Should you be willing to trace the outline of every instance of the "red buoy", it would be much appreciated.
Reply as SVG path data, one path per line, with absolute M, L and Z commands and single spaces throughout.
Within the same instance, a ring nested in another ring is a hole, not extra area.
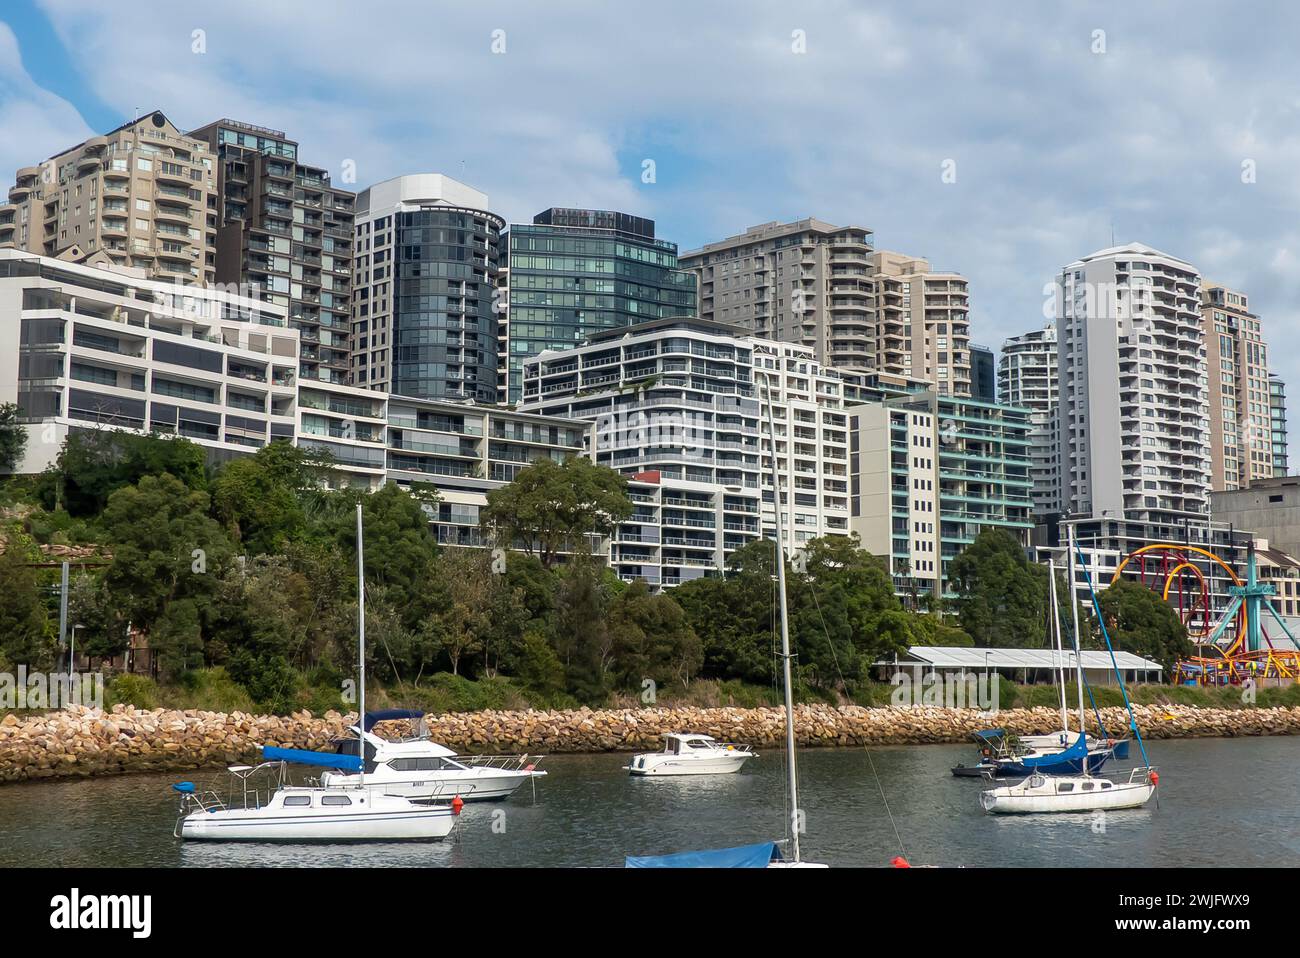
M 1158 772 L 1153 771 L 1149 773 L 1149 778 L 1152 785 L 1154 786 L 1158 785 L 1159 780 L 1159 776 Z
M 895 856 L 891 861 L 891 865 L 896 868 L 911 868 L 910 863 L 902 856 Z
M 459 815 L 464 807 L 464 802 L 458 794 L 452 801 L 451 806 L 454 815 Z

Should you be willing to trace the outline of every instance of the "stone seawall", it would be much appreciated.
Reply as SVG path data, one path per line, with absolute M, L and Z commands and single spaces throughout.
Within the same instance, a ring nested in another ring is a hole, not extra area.
M 200 711 L 142 710 L 120 705 L 107 712 L 75 706 L 63 711 L 22 718 L 10 713 L 0 720 L 0 782 L 152 771 L 181 771 L 257 760 L 257 744 L 323 750 L 355 721 L 355 715 L 297 713 L 286 717 Z M 659 749 L 665 732 L 688 731 L 709 734 L 720 740 L 770 748 L 784 741 L 784 710 L 780 708 L 680 708 L 452 713 L 427 718 L 431 738 L 461 753 L 579 753 Z M 805 705 L 796 707 L 796 734 L 804 747 L 920 744 L 966 742 L 973 731 L 995 725 L 1023 734 L 1051 732 L 1059 727 L 1059 710 L 1048 708 L 1005 710 L 987 717 L 972 709 L 912 708 Z M 1148 739 L 1300 734 L 1300 708 L 1216 709 L 1188 706 L 1134 706 L 1140 729 Z M 1111 734 L 1127 726 L 1123 708 L 1101 710 Z M 382 724 L 377 731 L 392 735 L 409 733 L 406 722 Z

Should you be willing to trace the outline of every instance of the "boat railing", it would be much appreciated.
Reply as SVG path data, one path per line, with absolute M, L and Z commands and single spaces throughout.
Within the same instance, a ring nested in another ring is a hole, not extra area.
M 455 761 L 472 768 L 488 768 L 512 771 L 535 771 L 545 757 L 545 755 L 530 755 L 526 753 L 522 755 L 457 755 Z

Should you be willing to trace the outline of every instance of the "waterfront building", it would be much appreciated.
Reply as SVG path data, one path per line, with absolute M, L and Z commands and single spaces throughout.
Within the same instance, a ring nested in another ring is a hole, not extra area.
M 488 211 L 488 195 L 442 174 L 412 174 L 377 183 L 357 195 L 353 304 L 352 384 L 414 398 L 494 402 L 497 397 L 497 316 L 494 305 L 504 219 Z
M 1058 493 L 1058 362 L 1055 324 L 1008 339 L 1003 345 L 998 370 L 998 401 L 1030 410 L 1030 473 L 1032 484 L 1033 511 L 1036 517 L 1046 517 L 1060 512 Z
M 1211 488 L 1216 491 L 1238 489 L 1273 476 L 1272 404 L 1269 379 L 1267 349 L 1262 336 L 1259 317 L 1249 312 L 1247 295 L 1218 284 L 1202 282 L 1200 306 L 1206 350 L 1210 436 Z
M 1278 375 L 1270 373 L 1269 383 L 1271 439 L 1273 462 L 1273 476 L 1284 476 L 1288 474 L 1287 423 L 1285 383 Z
M 887 560 L 897 594 L 907 597 L 953 598 L 948 579 L 949 562 L 986 529 L 1002 528 L 1025 544 L 1033 527 L 1031 491 L 1031 411 L 1023 408 L 940 394 L 936 389 L 888 389 L 879 384 L 874 400 L 846 408 L 851 442 L 850 469 L 852 488 L 850 527 L 866 550 Z
M 17 403 L 29 437 L 19 472 L 39 472 L 55 460 L 69 432 L 99 429 L 126 429 L 182 436 L 203 444 L 213 462 L 248 453 L 275 439 L 296 437 L 298 332 L 289 327 L 282 307 L 201 287 L 177 287 L 164 281 L 148 279 L 142 269 L 94 267 L 12 250 L 0 250 L 0 401 Z
M 509 254 L 506 305 L 506 341 L 500 351 L 501 402 L 516 403 L 522 395 L 523 362 L 545 351 L 573 348 L 597 333 L 662 318 L 696 313 L 696 285 L 693 275 L 678 269 L 677 244 L 656 237 L 654 220 L 619 212 L 555 207 L 536 214 L 532 224 L 511 224 L 508 235 Z
M 425 507 L 441 546 L 484 546 L 478 523 L 487 493 L 514 480 L 522 468 L 541 457 L 561 462 L 573 455 L 583 455 L 591 424 L 549 415 L 534 415 L 494 406 L 390 396 L 388 402 L 387 477 L 405 489 L 421 484 L 436 486 L 439 502 Z
M 215 279 L 215 228 L 208 216 L 215 187 L 214 157 L 204 140 L 183 134 L 160 112 L 152 112 L 19 171 L 6 203 L 0 205 L 0 246 L 78 262 L 136 267 L 149 277 L 178 284 L 211 284 Z
M 224 118 L 194 130 L 190 135 L 205 142 L 216 158 L 216 194 L 212 205 L 216 223 L 216 281 L 285 308 L 291 325 L 300 330 L 299 378 L 341 385 L 348 384 L 355 193 L 334 187 L 327 170 L 301 162 L 298 143 L 288 138 L 284 132 Z
M 842 387 L 837 375 L 817 363 L 808 347 L 754 339 L 720 324 L 678 317 L 600 333 L 576 349 L 548 351 L 525 363 L 522 410 L 593 422 L 590 458 L 632 478 L 636 513 L 615 535 L 610 562 L 623 577 L 668 585 L 721 570 L 729 554 L 761 535 L 775 537 L 775 518 L 770 473 L 773 451 L 785 493 L 785 547 L 792 552 L 811 538 L 848 533 L 848 451 Z M 766 393 L 769 383 L 774 403 L 776 447 L 768 440 Z
M 1158 525 L 1177 525 L 1184 517 L 1205 515 L 1210 484 L 1210 438 L 1205 344 L 1200 311 L 1200 275 L 1189 263 L 1136 243 L 1101 250 L 1066 266 L 1056 280 L 1059 403 L 1058 408 L 1059 447 L 1058 496 L 1062 511 L 1076 516 L 1111 516 Z
M 839 369 L 909 376 L 934 384 L 941 393 L 973 395 L 969 332 L 969 297 L 967 281 L 957 273 L 933 270 L 926 260 L 896 252 L 875 250 L 871 231 L 857 226 L 842 227 L 811 218 L 788 223 L 766 223 L 682 255 L 682 265 L 699 275 L 700 318 L 734 325 L 757 337 L 803 345 L 814 350 L 814 358 L 823 365 Z

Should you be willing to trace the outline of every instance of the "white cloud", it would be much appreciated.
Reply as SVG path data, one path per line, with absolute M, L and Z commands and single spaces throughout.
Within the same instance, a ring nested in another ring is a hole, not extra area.
M 16 37 L 7 25 L 0 23 L 0 132 L 0 176 L 11 184 L 13 174 L 18 167 L 34 165 L 60 150 L 87 138 L 92 132 L 70 104 L 36 85 L 25 70 Z
M 402 0 L 370 4 L 239 0 L 192 10 L 161 1 L 109 5 L 97 0 L 40 0 L 72 55 L 95 77 L 97 96 L 121 112 L 160 107 L 181 125 L 195 126 L 224 115 L 286 130 L 301 141 L 303 158 L 337 171 L 344 158 L 356 161 L 361 185 L 404 172 L 435 170 L 464 178 L 490 195 L 497 211 L 516 221 L 552 204 L 616 207 L 657 218 L 661 235 L 692 247 L 771 219 L 811 216 L 874 228 L 878 242 L 965 272 L 972 280 L 975 337 L 992 345 L 1040 323 L 1042 286 L 1068 261 L 1116 241 L 1140 240 L 1195 262 L 1209 277 L 1248 290 L 1275 343 L 1291 335 L 1295 214 L 1300 202 L 1299 67 L 1285 38 L 1295 34 L 1300 14 L 1284 5 L 1242 13 L 1207 2 L 1106 2 L 1083 5 L 930 3 L 870 9 L 846 0 L 804 6 L 737 0 L 594 4 L 569 0 L 449 4 Z M 639 182 L 643 158 L 657 161 L 657 184 Z M 940 162 L 957 160 L 957 183 L 940 182 Z M 1296 381 L 1300 358 L 1279 352 L 1285 375 Z M 1256 160 L 1258 182 L 1241 183 L 1242 159 Z M 207 53 L 190 53 L 194 29 L 206 30 Z M 793 30 L 805 31 L 807 53 L 791 50 Z M 506 54 L 490 50 L 496 29 L 505 30 Z M 1105 30 L 1106 53 L 1092 53 L 1095 30 Z

